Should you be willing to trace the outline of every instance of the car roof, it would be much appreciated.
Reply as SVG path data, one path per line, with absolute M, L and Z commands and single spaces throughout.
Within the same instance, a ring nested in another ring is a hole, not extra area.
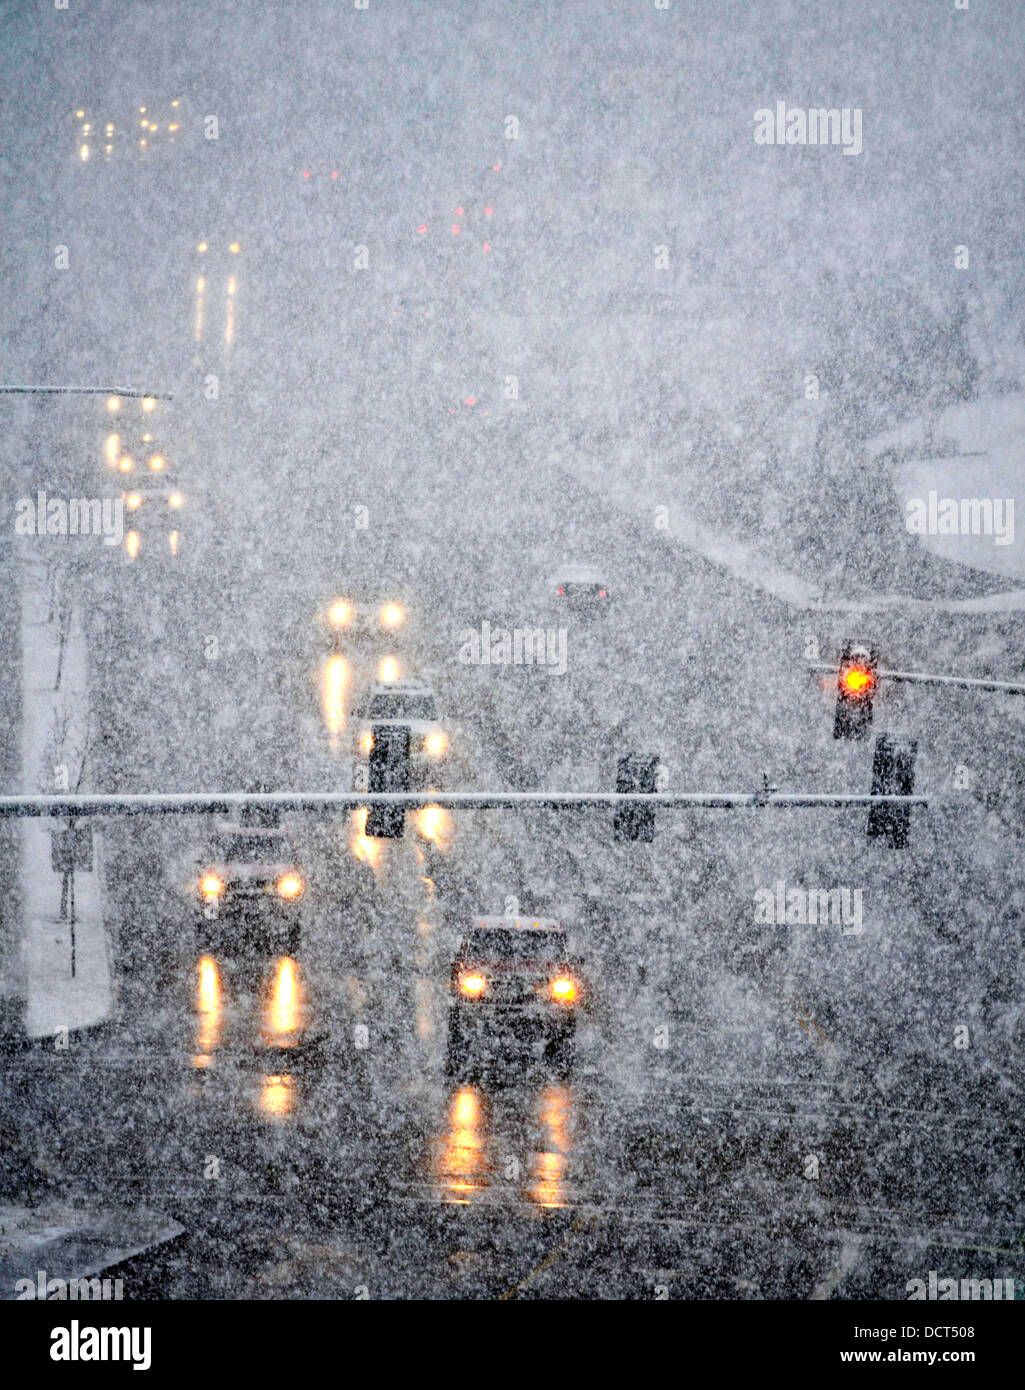
M 380 599 L 384 598 L 395 600 L 402 598 L 406 586 L 393 578 L 386 576 L 377 577 L 372 576 L 350 581 L 342 581 L 336 588 L 337 596 L 357 603 L 362 599 Z
M 518 930 L 528 934 L 536 930 L 543 931 L 563 930 L 562 924 L 558 919 L 548 918 L 511 918 L 500 915 L 485 915 L 474 920 L 470 930 Z
M 123 494 L 137 493 L 145 497 L 168 497 L 173 494 L 181 491 L 180 487 L 162 477 L 160 482 L 153 480 L 151 475 L 143 475 L 145 480 L 135 484 L 126 483 L 123 488 Z
M 281 826 L 251 825 L 238 822 L 223 821 L 215 823 L 213 833 L 219 835 L 230 835 L 235 834 L 258 837 L 263 836 L 289 837 L 289 832 Z
M 372 697 L 384 694 L 404 694 L 435 695 L 434 688 L 425 682 L 412 680 L 402 680 L 389 683 L 381 682 L 371 685 L 368 690 L 368 695 Z
M 565 564 L 556 571 L 555 579 L 573 582 L 586 582 L 605 583 L 605 578 L 604 572 L 596 566 L 577 564 Z

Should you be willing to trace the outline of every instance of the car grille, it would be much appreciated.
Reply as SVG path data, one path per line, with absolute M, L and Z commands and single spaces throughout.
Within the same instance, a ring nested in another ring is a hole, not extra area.
M 511 975 L 502 975 L 493 980 L 491 992 L 493 1000 L 497 1003 L 520 1003 L 529 1001 L 534 998 L 534 986 L 535 982 L 531 976 Z
M 238 898 L 251 898 L 262 897 L 270 891 L 273 885 L 273 880 L 262 881 L 258 880 L 246 880 L 227 884 L 226 895 Z

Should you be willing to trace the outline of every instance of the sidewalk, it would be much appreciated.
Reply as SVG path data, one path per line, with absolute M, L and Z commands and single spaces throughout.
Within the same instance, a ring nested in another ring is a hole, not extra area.
M 114 1004 L 113 980 L 103 916 L 103 834 L 94 829 L 93 871 L 74 874 L 75 924 L 59 919 L 62 877 L 51 868 L 51 831 L 62 827 L 55 821 L 26 819 L 20 823 L 21 942 L 22 968 L 20 972 L 25 989 L 24 1030 L 29 1038 L 51 1037 L 60 1029 L 74 1030 L 90 1027 L 111 1018 Z M 88 744 L 88 665 L 81 611 L 75 608 L 65 646 L 59 691 L 54 689 L 59 657 L 58 623 L 49 621 L 46 566 L 39 560 L 26 560 L 21 571 L 22 723 L 22 786 L 26 792 L 53 792 L 61 789 L 54 770 L 58 764 L 66 766 L 69 788 L 74 791 Z M 89 786 L 88 761 L 81 789 Z

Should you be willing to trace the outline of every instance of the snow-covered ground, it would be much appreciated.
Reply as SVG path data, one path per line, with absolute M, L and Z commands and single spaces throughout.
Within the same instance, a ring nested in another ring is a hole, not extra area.
M 43 819 L 21 822 L 22 976 L 26 992 L 24 1026 L 29 1038 L 42 1038 L 99 1024 L 110 1018 L 115 997 L 103 911 L 103 843 L 100 831 L 93 830 L 94 870 L 74 875 L 74 924 L 60 918 L 61 876 L 51 868 L 51 833 L 58 824 Z M 55 689 L 60 643 L 57 620 L 51 620 L 47 571 L 44 562 L 27 561 L 23 572 L 21 621 L 23 662 L 22 784 L 26 791 L 55 792 L 65 789 L 62 769 L 66 769 L 68 788 L 74 790 L 89 743 L 89 702 L 87 651 L 81 611 L 76 607 L 72 610 L 63 656 L 59 689 Z
M 567 450 L 548 459 L 597 495 L 632 513 L 665 542 L 693 551 L 745 583 L 769 593 L 792 608 L 833 612 L 926 611 L 967 614 L 1025 611 L 1025 587 L 962 599 L 913 597 L 899 592 L 846 598 L 825 592 L 820 582 L 779 565 L 766 546 L 732 536 L 701 521 L 674 495 L 677 490 L 655 468 L 645 471 L 616 465 L 616 460 Z M 1015 396 L 1001 400 L 976 402 L 944 412 L 932 437 L 958 439 L 959 456 L 902 463 L 894 468 L 894 526 L 904 528 L 908 497 L 928 498 L 930 488 L 946 498 L 1013 498 L 1016 486 L 1020 497 L 1025 476 L 1025 397 Z M 1011 544 L 997 545 L 993 536 L 919 536 L 920 542 L 939 559 L 1025 581 L 1025 541 L 1017 530 Z M 921 419 L 871 441 L 871 450 L 877 457 L 892 449 L 914 449 L 925 437 Z
M 930 493 L 935 493 L 938 507 L 942 499 L 987 499 L 1016 504 L 1019 523 L 1025 516 L 1025 395 L 1017 394 L 963 403 L 948 408 L 931 421 L 917 417 L 869 441 L 869 450 L 875 457 L 893 456 L 893 485 L 900 518 L 906 518 L 909 500 L 919 499 L 927 504 Z M 918 543 L 938 558 L 1012 579 L 1025 581 L 1025 535 L 1017 524 L 1007 529 L 1006 543 L 986 534 L 920 534 Z M 1012 596 L 1006 595 L 999 607 L 1005 607 Z

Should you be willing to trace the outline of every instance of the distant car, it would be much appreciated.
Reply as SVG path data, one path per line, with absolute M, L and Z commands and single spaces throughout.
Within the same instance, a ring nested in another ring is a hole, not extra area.
M 406 631 L 409 617 L 408 608 L 402 596 L 402 587 L 394 581 L 383 579 L 369 579 L 340 586 L 337 596 L 325 607 L 322 617 L 337 646 L 365 647 L 375 651 L 391 644 Z
M 572 960 L 566 933 L 556 919 L 512 919 L 500 916 L 478 918 L 463 940 L 451 968 L 446 1059 L 446 1072 L 453 1077 L 471 1073 L 483 1063 L 514 1055 L 534 1057 L 560 1077 L 568 1075 L 573 1063 L 578 1016 L 584 1003 L 585 988 L 578 962 Z
M 563 605 L 576 615 L 587 616 L 606 610 L 611 600 L 611 590 L 606 576 L 599 568 L 583 565 L 568 564 L 561 567 L 553 577 L 552 586 L 556 603 Z
M 137 484 L 127 486 L 122 492 L 125 531 L 124 544 L 129 557 L 134 559 L 143 548 L 155 544 L 175 555 L 180 551 L 181 514 L 185 499 L 180 488 L 162 477 L 158 481 L 149 476 Z
M 199 871 L 194 883 L 194 893 L 199 911 L 197 934 L 202 948 L 227 950 L 258 946 L 291 955 L 297 953 L 301 938 L 301 906 L 306 887 L 294 841 L 288 832 L 278 827 L 225 823 L 218 826 L 203 857 L 198 862 Z
M 389 683 L 375 683 L 369 687 L 354 713 L 354 753 L 357 760 L 368 761 L 374 745 L 374 725 L 388 725 L 409 729 L 410 766 L 415 780 L 423 780 L 434 769 L 445 763 L 450 753 L 450 740 L 440 717 L 435 692 L 429 684 L 416 680 L 402 680 Z

